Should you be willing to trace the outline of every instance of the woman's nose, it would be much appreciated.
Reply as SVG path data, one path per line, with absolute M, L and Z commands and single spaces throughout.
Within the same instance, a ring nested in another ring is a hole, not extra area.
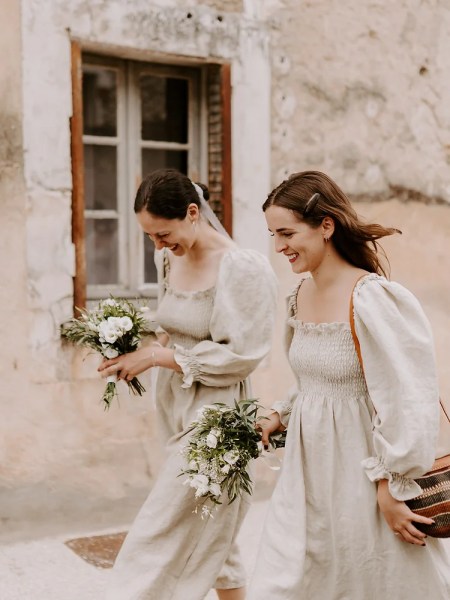
M 278 254 L 279 253 L 286 249 L 287 245 L 285 241 L 277 237 L 275 237 L 275 250 Z
M 164 246 L 164 242 L 160 240 L 156 239 L 152 240 L 154 243 L 155 247 L 157 250 L 161 250 Z

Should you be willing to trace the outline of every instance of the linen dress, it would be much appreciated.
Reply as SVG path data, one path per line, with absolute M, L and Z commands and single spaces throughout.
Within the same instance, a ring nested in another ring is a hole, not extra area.
M 159 369 L 156 387 L 156 405 L 160 430 L 167 445 L 167 458 L 149 496 L 137 517 L 117 558 L 107 599 L 115 600 L 202 600 L 211 588 L 233 588 L 245 585 L 245 577 L 235 539 L 248 506 L 248 498 L 244 496 L 230 505 L 225 502 L 213 513 L 213 518 L 202 520 L 199 514 L 194 514 L 195 490 L 184 484 L 179 470 L 187 465 L 179 450 L 188 442 L 190 425 L 203 405 L 221 402 L 232 405 L 236 399 L 251 397 L 248 377 L 270 349 L 276 302 L 276 278 L 266 258 L 254 250 L 233 249 L 225 253 L 221 260 L 215 287 L 203 291 L 189 292 L 176 291 L 168 285 L 169 263 L 166 249 L 156 253 L 160 291 L 156 320 L 170 338 L 169 347 L 175 348 L 175 359 L 182 369 L 182 374 L 169 369 Z
M 273 406 L 288 429 L 282 469 L 269 508 L 248 600 L 424 600 L 448 600 L 450 596 L 450 568 L 442 540 L 426 538 L 426 547 L 414 546 L 400 541 L 388 526 L 378 507 L 375 481 L 386 477 L 392 495 L 401 501 L 420 495 L 420 487 L 411 479 L 425 473 L 433 463 L 439 416 L 438 392 L 432 338 L 429 325 L 416 298 L 401 285 L 371 273 L 359 282 L 354 293 L 355 326 L 363 357 L 364 376 L 357 357 L 349 323 L 302 323 L 295 318 L 299 285 L 289 299 L 286 342 L 291 366 L 298 382 L 288 399 Z

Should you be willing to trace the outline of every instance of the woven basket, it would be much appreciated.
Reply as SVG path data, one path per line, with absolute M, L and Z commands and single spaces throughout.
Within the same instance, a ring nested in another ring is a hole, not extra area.
M 414 522 L 415 527 L 429 536 L 443 538 L 450 537 L 450 454 L 436 460 L 431 470 L 426 474 L 414 480 L 419 484 L 423 491 L 421 495 L 413 499 L 406 501 L 406 503 L 411 510 L 419 515 L 433 519 L 435 523 L 430 525 Z

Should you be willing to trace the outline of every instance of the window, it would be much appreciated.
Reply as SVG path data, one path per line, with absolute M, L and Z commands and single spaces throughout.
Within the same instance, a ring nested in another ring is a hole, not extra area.
M 124 297 L 156 296 L 156 272 L 153 259 L 153 245 L 138 227 L 133 210 L 133 200 L 139 183 L 146 174 L 158 168 L 173 167 L 189 175 L 191 179 L 208 183 L 211 194 L 210 202 L 228 228 L 231 222 L 231 168 L 229 136 L 221 115 L 225 115 L 229 126 L 229 110 L 221 110 L 230 104 L 229 69 L 225 71 L 222 65 L 187 67 L 154 64 L 83 54 L 78 44 L 72 43 L 73 116 L 71 121 L 73 188 L 73 238 L 76 250 L 76 273 L 74 285 L 74 306 L 85 306 L 86 300 L 103 298 L 111 294 Z M 228 86 L 227 103 L 223 102 L 223 79 Z

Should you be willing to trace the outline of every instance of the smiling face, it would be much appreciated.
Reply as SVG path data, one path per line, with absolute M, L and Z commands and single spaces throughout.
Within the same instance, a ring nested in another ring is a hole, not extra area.
M 264 211 L 269 230 L 274 238 L 276 252 L 282 253 L 288 258 L 292 269 L 295 273 L 314 272 L 320 267 L 327 253 L 327 244 L 324 240 L 333 233 L 334 224 L 331 218 L 325 218 L 320 226 L 315 229 L 305 222 L 298 219 L 293 211 L 276 205 L 271 205 Z
M 198 208 L 194 203 L 188 207 L 187 216 L 183 219 L 167 219 L 153 215 L 146 210 L 142 210 L 136 214 L 137 219 L 142 229 L 155 244 L 155 248 L 159 250 L 165 247 L 169 249 L 175 256 L 182 256 L 193 246 L 197 238 L 197 229 L 196 225 L 199 217 Z

